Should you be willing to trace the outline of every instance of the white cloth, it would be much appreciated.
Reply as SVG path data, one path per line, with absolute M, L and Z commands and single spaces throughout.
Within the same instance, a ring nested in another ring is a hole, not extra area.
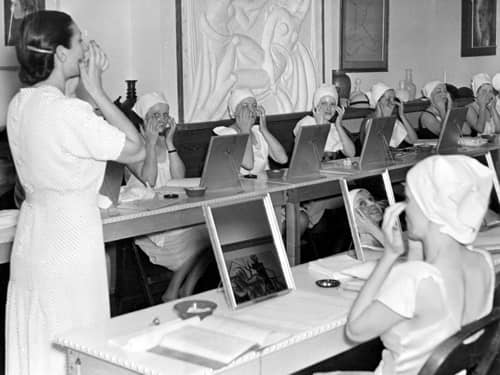
M 228 102 L 229 115 L 233 117 L 235 113 L 237 105 L 243 100 L 249 98 L 254 97 L 254 96 L 253 92 L 249 89 L 239 88 L 240 89 L 235 89 L 231 91 Z
M 431 279 L 437 284 L 438 288 L 429 299 L 436 301 L 436 307 L 440 299 L 442 306 L 450 306 L 449 297 L 442 274 L 439 269 L 428 263 L 420 261 L 409 261 L 394 266 L 377 295 L 376 299 L 393 311 L 407 319 L 396 325 L 380 336 L 385 348 L 382 354 L 382 360 L 374 373 L 378 375 L 416 375 L 424 364 L 436 346 L 461 328 L 461 317 L 455 317 L 450 309 L 440 314 L 428 325 L 422 326 L 415 317 L 417 297 L 420 283 L 424 280 Z M 488 314 L 492 310 L 495 274 L 493 264 L 488 253 L 484 251 L 470 249 L 483 255 L 488 263 L 488 270 L 491 282 L 488 287 L 486 303 L 480 310 L 476 320 Z
M 250 172 L 243 168 L 240 168 L 240 174 L 258 174 L 270 168 L 268 159 L 269 155 L 269 146 L 262 133 L 258 125 L 254 125 L 251 129 L 252 135 L 253 133 L 256 142 L 252 144 L 254 163 L 253 169 Z M 235 129 L 228 127 L 221 126 L 213 128 L 213 132 L 218 135 L 233 135 L 238 133 Z M 248 142 L 252 142 L 251 138 L 249 138 Z
M 384 94 L 386 91 L 391 89 L 390 87 L 380 81 L 372 86 L 371 90 L 369 94 L 370 106 L 373 108 L 375 108 L 379 100 Z
M 324 149 L 325 152 L 333 152 L 342 151 L 343 147 L 340 137 L 336 128 L 335 124 L 330 124 L 330 129 L 326 141 Z M 293 130 L 294 135 L 296 136 L 298 135 L 298 131 L 300 127 L 304 126 L 317 125 L 316 121 L 314 117 L 308 115 L 299 120 Z
M 472 81 L 471 86 L 475 97 L 477 97 L 478 91 L 481 86 L 485 84 L 490 84 L 491 86 L 492 82 L 491 79 L 488 74 L 484 73 L 478 73 L 472 77 Z
M 336 104 L 338 101 L 338 93 L 336 87 L 330 84 L 324 83 L 322 85 L 315 90 L 313 97 L 313 107 L 317 107 L 320 102 L 321 98 L 325 97 L 326 96 L 330 96 L 334 98 Z
M 493 76 L 492 81 L 492 85 L 494 89 L 498 92 L 500 92 L 500 73 L 497 73 Z
M 155 264 L 160 265 L 174 271 L 178 270 L 187 260 L 197 254 L 202 250 L 208 247 L 210 242 L 206 226 L 204 224 L 195 226 L 167 231 L 137 238 L 135 242 L 148 256 L 151 262 Z M 168 154 L 165 149 L 165 160 L 158 163 L 157 177 L 155 187 L 164 187 L 171 181 L 170 164 Z M 142 184 L 133 174 L 128 181 L 126 187 L 134 189 L 141 188 L 145 189 Z
M 65 354 L 50 343 L 54 337 L 74 328 L 90 326 L 110 318 L 105 257 L 101 218 L 97 203 L 97 195 L 103 180 L 107 160 L 116 160 L 125 145 L 125 134 L 96 115 L 89 104 L 75 98 L 67 98 L 54 86 L 21 89 L 9 105 L 7 120 L 10 146 L 18 175 L 27 195 L 21 207 L 11 259 L 11 272 L 8 290 L 6 328 L 6 375 L 46 374 L 57 375 L 67 374 Z
M 437 155 L 426 158 L 414 166 L 407 174 L 407 187 L 411 192 L 418 205 L 428 219 L 440 226 L 440 232 L 449 235 L 459 242 L 465 244 L 471 244 L 476 237 L 487 209 L 493 180 L 492 172 L 485 166 L 478 161 L 470 157 L 461 155 L 449 155 L 443 156 Z
M 162 93 L 153 92 L 149 93 L 143 95 L 139 97 L 134 106 L 133 109 L 137 114 L 137 115 L 143 119 L 145 119 L 145 117 L 150 108 L 159 103 L 166 104 L 168 105 L 168 102 Z
M 391 148 L 392 147 L 395 148 L 399 146 L 404 140 L 407 136 L 408 134 L 406 129 L 403 124 L 400 120 L 396 119 L 395 123 L 389 144 Z M 368 119 L 365 126 L 367 126 L 371 125 L 371 123 L 372 119 Z
M 445 84 L 441 81 L 437 80 L 433 81 L 431 81 L 425 84 L 422 90 L 422 95 L 430 99 L 431 97 L 431 95 L 435 88 L 440 85 L 444 85 Z

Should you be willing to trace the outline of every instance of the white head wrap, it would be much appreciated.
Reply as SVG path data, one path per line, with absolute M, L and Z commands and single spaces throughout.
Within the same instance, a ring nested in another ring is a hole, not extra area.
M 338 103 L 338 93 L 336 87 L 330 84 L 324 83 L 322 85 L 315 90 L 313 97 L 313 107 L 316 107 L 320 102 L 321 98 L 325 97 L 326 96 L 331 96 L 333 97 L 336 104 Z
M 150 108 L 159 103 L 167 104 L 168 106 L 168 102 L 162 93 L 153 92 L 145 94 L 138 98 L 133 108 L 134 112 L 136 112 L 138 116 L 144 119 L 146 115 Z
M 500 92 L 500 73 L 497 73 L 493 76 L 492 81 L 493 88 L 499 92 Z
M 492 83 L 491 79 L 488 74 L 484 73 L 478 73 L 472 77 L 472 89 L 474 94 L 477 98 L 477 94 L 480 87 L 484 84 L 492 84 Z
M 362 188 L 357 188 L 359 189 L 354 189 L 349 191 L 349 198 L 354 208 L 355 209 L 356 209 L 356 205 L 357 199 L 358 194 L 364 193 L 370 195 L 372 194 L 366 189 Z
M 231 91 L 228 102 L 229 116 L 233 117 L 237 106 L 241 101 L 247 98 L 254 97 L 254 96 L 253 92 L 249 89 L 245 88 L 239 88 Z
M 475 239 L 488 206 L 493 179 L 492 172 L 485 166 L 473 158 L 462 155 L 450 155 L 446 156 L 436 155 L 425 159 L 414 166 L 407 174 L 407 186 L 425 216 L 432 222 L 440 226 L 440 232 L 449 235 L 459 242 L 465 244 L 471 244 Z
M 442 81 L 436 80 L 435 81 L 431 81 L 425 84 L 425 85 L 422 89 L 422 95 L 430 99 L 431 97 L 431 95 L 435 88 L 439 85 L 444 84 Z
M 371 107 L 375 108 L 379 100 L 384 94 L 386 91 L 391 89 L 390 87 L 383 83 L 380 82 L 373 85 L 369 94 L 369 98 Z

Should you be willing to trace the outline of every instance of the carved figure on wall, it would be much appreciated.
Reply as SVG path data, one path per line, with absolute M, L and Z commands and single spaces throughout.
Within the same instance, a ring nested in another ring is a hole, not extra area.
M 227 116 L 227 99 L 231 90 L 235 88 L 244 87 L 252 89 L 257 99 L 272 113 L 279 113 L 306 110 L 310 102 L 319 77 L 321 47 L 320 28 L 314 27 L 319 23 L 320 13 L 316 4 L 310 0 L 295 0 L 291 1 L 279 0 L 212 0 L 208 1 L 192 0 L 183 3 L 183 36 L 186 48 L 183 52 L 184 80 L 185 121 L 217 120 Z

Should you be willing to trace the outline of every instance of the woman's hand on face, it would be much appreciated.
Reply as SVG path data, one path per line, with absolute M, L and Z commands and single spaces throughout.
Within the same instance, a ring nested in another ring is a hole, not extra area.
M 345 107 L 341 106 L 336 106 L 335 111 L 336 111 L 338 115 L 337 118 L 337 122 L 343 121 L 342 120 L 345 113 Z
M 489 93 L 481 92 L 477 97 L 477 102 L 480 108 L 486 108 L 491 98 L 488 94 Z
M 237 124 L 241 130 L 241 131 L 245 133 L 249 133 L 250 129 L 253 124 L 254 119 L 249 109 L 245 106 L 243 106 L 236 116 L 236 120 Z
M 404 106 L 403 102 L 402 102 L 398 100 L 394 100 L 394 104 L 398 109 L 398 113 L 400 117 L 403 117 L 404 115 Z
M 157 122 L 153 118 L 149 117 L 148 117 L 141 132 L 145 140 L 146 144 L 152 146 L 156 144 L 159 134 L 160 128 Z
M 165 140 L 168 147 L 174 147 L 174 137 L 176 130 L 177 124 L 174 118 L 173 117 L 169 117 L 168 122 L 167 120 L 168 127 L 166 130 L 166 136 Z
M 102 85 L 102 73 L 109 66 L 109 62 L 104 52 L 95 41 L 90 41 L 86 58 L 79 64 L 80 70 L 80 78 L 85 88 L 91 96 L 93 96 L 101 94 L 103 90 Z
M 404 210 L 406 207 L 406 203 L 399 202 L 386 208 L 385 212 L 382 226 L 382 230 L 384 235 L 384 248 L 386 253 L 393 255 L 399 256 L 403 254 L 405 250 L 401 231 L 398 227 L 397 223 L 398 217 Z
M 259 118 L 259 124 L 260 126 L 265 128 L 267 127 L 266 118 L 265 109 L 262 105 L 258 105 L 256 108 L 256 114 Z

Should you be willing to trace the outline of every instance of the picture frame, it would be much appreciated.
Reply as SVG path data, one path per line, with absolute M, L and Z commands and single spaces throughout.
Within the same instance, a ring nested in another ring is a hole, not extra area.
M 340 35 L 340 69 L 347 72 L 361 72 L 388 71 L 388 66 L 389 0 L 373 0 L 369 2 L 349 0 L 341 0 L 341 7 L 340 12 L 341 18 L 340 22 L 341 26 Z
M 24 16 L 38 10 L 46 9 L 46 0 L 4 0 L 0 12 L 0 18 L 3 23 L 3 28 L 4 34 L 0 48 L 0 70 L 17 70 L 17 61 L 15 49 L 15 45 L 21 23 Z
M 230 307 L 235 309 L 267 299 L 288 293 L 295 289 L 295 285 L 279 227 L 269 194 L 245 199 L 221 203 L 205 204 L 203 210 L 227 302 Z
M 462 14 L 461 57 L 496 55 L 496 9 L 497 7 L 496 0 L 462 0 Z

